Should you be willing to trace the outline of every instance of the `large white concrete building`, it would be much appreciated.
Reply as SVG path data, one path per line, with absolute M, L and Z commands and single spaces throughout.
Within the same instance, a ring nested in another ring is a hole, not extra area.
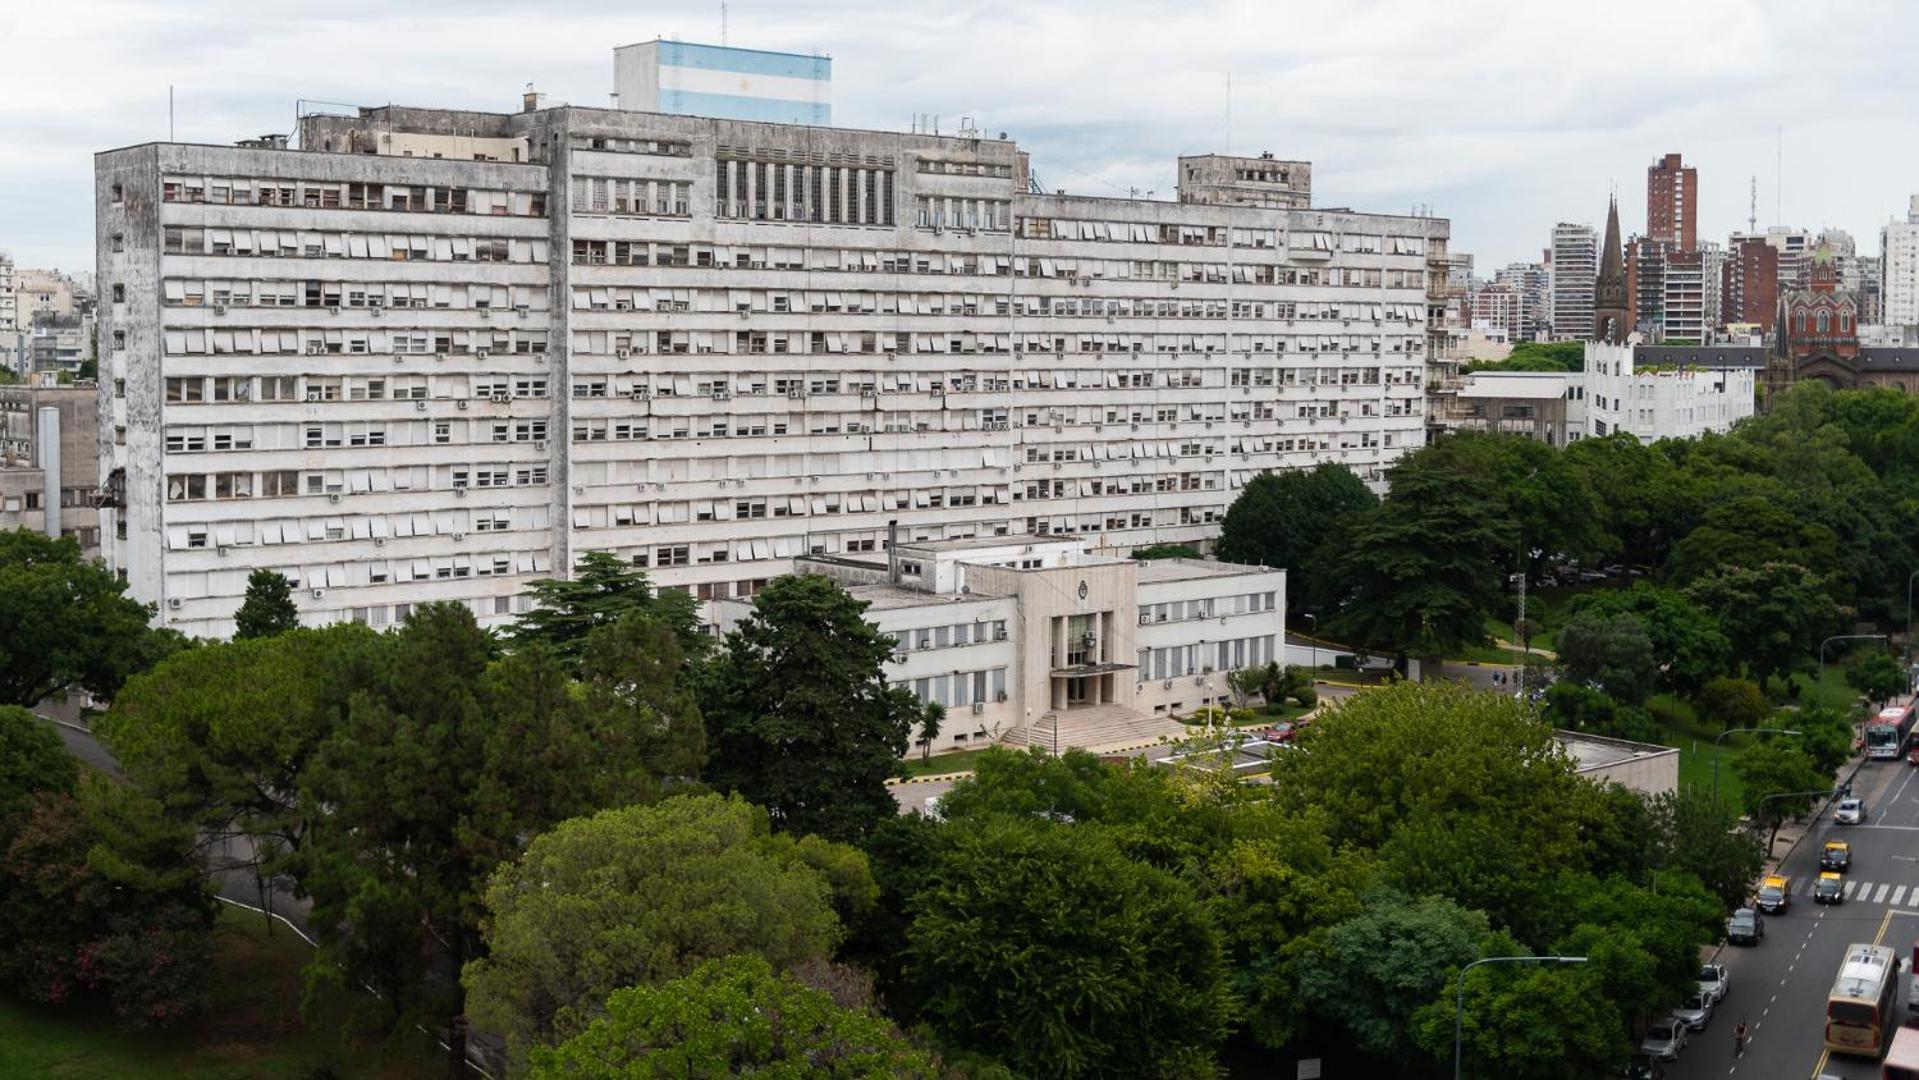
M 108 559 L 171 624 L 196 635 L 227 634 L 249 569 L 272 566 L 296 579 L 303 620 L 392 622 L 422 600 L 459 600 L 493 623 L 523 608 L 526 581 L 563 572 L 586 550 L 609 551 L 706 600 L 748 594 L 802 557 L 877 552 L 895 519 L 906 541 L 1073 534 L 1105 549 L 1209 540 L 1240 485 L 1258 472 L 1340 461 L 1369 481 L 1424 436 L 1430 257 L 1443 256 L 1447 222 L 1427 217 L 1030 193 L 1025 156 L 1011 140 L 855 131 L 576 107 L 493 114 L 386 108 L 303 119 L 299 149 L 146 144 L 97 157 L 102 439 Z
M 615 91 L 618 106 L 626 110 L 823 126 L 831 123 L 831 58 L 820 55 L 796 54 L 658 39 L 615 48 Z
M 1718 367 L 1709 358 L 1699 363 L 1636 362 L 1634 346 L 1587 343 L 1584 364 L 1587 404 L 1587 436 L 1596 438 L 1625 431 L 1648 443 L 1667 438 L 1693 438 L 1708 432 L 1722 432 L 1755 412 L 1756 368 L 1745 363 L 1742 355 L 1753 350 L 1727 350 L 1725 355 L 1741 357 Z M 1714 350 L 1701 350 L 1701 356 L 1712 357 Z
M 1002 742 L 1105 748 L 1177 734 L 1182 727 L 1170 717 L 1228 701 L 1227 672 L 1279 660 L 1284 639 L 1285 571 L 1186 559 L 1138 561 L 1102 556 L 1087 540 L 1018 537 L 899 544 L 893 553 L 807 557 L 796 560 L 795 571 L 828 575 L 866 605 L 869 622 L 897 643 L 886 677 L 948 711 L 934 750 Z M 750 600 L 736 597 L 718 604 L 720 627 L 729 630 L 751 612 Z

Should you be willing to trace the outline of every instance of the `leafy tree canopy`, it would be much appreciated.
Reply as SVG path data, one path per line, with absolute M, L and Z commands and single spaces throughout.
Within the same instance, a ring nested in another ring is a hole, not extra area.
M 589 552 L 582 556 L 569 577 L 532 581 L 526 589 L 535 599 L 535 607 L 519 616 L 510 634 L 516 643 L 543 643 L 570 670 L 576 668 L 593 629 L 614 624 L 633 612 L 649 615 L 673 630 L 685 655 L 696 660 L 704 655 L 710 641 L 699 626 L 697 603 L 685 590 L 667 589 L 654 593 L 645 574 L 608 552 Z
M 291 596 L 291 580 L 275 571 L 261 567 L 249 575 L 244 600 L 236 615 L 235 639 L 271 636 L 297 628 L 299 624 L 298 613 Z
M 1658 673 L 1652 641 L 1639 617 L 1629 614 L 1603 615 L 1588 610 L 1574 614 L 1560 630 L 1556 646 L 1558 658 L 1568 677 L 1599 689 L 1617 701 L 1630 705 L 1640 705 L 1652 691 Z
M 1343 515 L 1369 510 L 1379 501 L 1368 487 L 1343 464 L 1328 461 L 1312 469 L 1260 474 L 1247 483 L 1224 516 L 1217 553 L 1222 561 L 1303 570 L 1316 551 L 1336 529 Z
M 1630 615 L 1638 619 L 1651 645 L 1653 658 L 1658 668 L 1654 683 L 1660 688 L 1690 696 L 1710 680 L 1732 669 L 1731 647 L 1716 620 L 1691 602 L 1684 593 L 1642 580 L 1625 589 L 1601 589 L 1577 594 L 1568 605 L 1571 615 Z
M 52 539 L 25 529 L 0 532 L 0 702 L 30 707 L 49 695 L 76 683 L 102 696 L 112 696 L 128 676 L 147 667 L 179 640 L 178 634 L 157 634 L 148 629 L 149 609 L 124 595 L 126 586 L 99 562 L 83 560 L 77 543 L 70 538 Z

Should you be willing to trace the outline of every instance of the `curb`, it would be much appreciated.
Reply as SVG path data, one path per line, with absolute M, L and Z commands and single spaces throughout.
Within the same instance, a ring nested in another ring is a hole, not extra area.
M 888 787 L 944 781 L 952 781 L 970 777 L 975 774 L 970 770 L 950 773 L 932 774 L 907 778 L 892 778 L 885 781 Z

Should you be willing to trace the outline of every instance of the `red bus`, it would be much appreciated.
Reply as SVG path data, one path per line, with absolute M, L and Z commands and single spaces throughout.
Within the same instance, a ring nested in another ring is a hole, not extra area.
M 1881 1080 L 1919 1080 L 1919 1029 L 1902 1027 L 1896 1033 L 1882 1065 Z
M 1914 726 L 1915 710 L 1911 704 L 1888 706 L 1866 725 L 1865 734 L 1866 755 L 1874 759 L 1896 759 L 1905 753 Z

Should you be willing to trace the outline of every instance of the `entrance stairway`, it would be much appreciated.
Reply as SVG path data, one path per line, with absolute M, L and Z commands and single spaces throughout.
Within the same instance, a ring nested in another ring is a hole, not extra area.
M 1124 706 L 1104 704 L 1057 711 L 1038 718 L 1031 725 L 1014 730 L 1002 738 L 1000 745 L 1017 748 L 1035 746 L 1050 750 L 1055 746 L 1055 722 L 1057 726 L 1057 746 L 1060 751 L 1076 748 L 1097 752 L 1155 742 L 1163 736 L 1176 739 L 1186 735 L 1186 726 L 1166 716 L 1143 714 Z

